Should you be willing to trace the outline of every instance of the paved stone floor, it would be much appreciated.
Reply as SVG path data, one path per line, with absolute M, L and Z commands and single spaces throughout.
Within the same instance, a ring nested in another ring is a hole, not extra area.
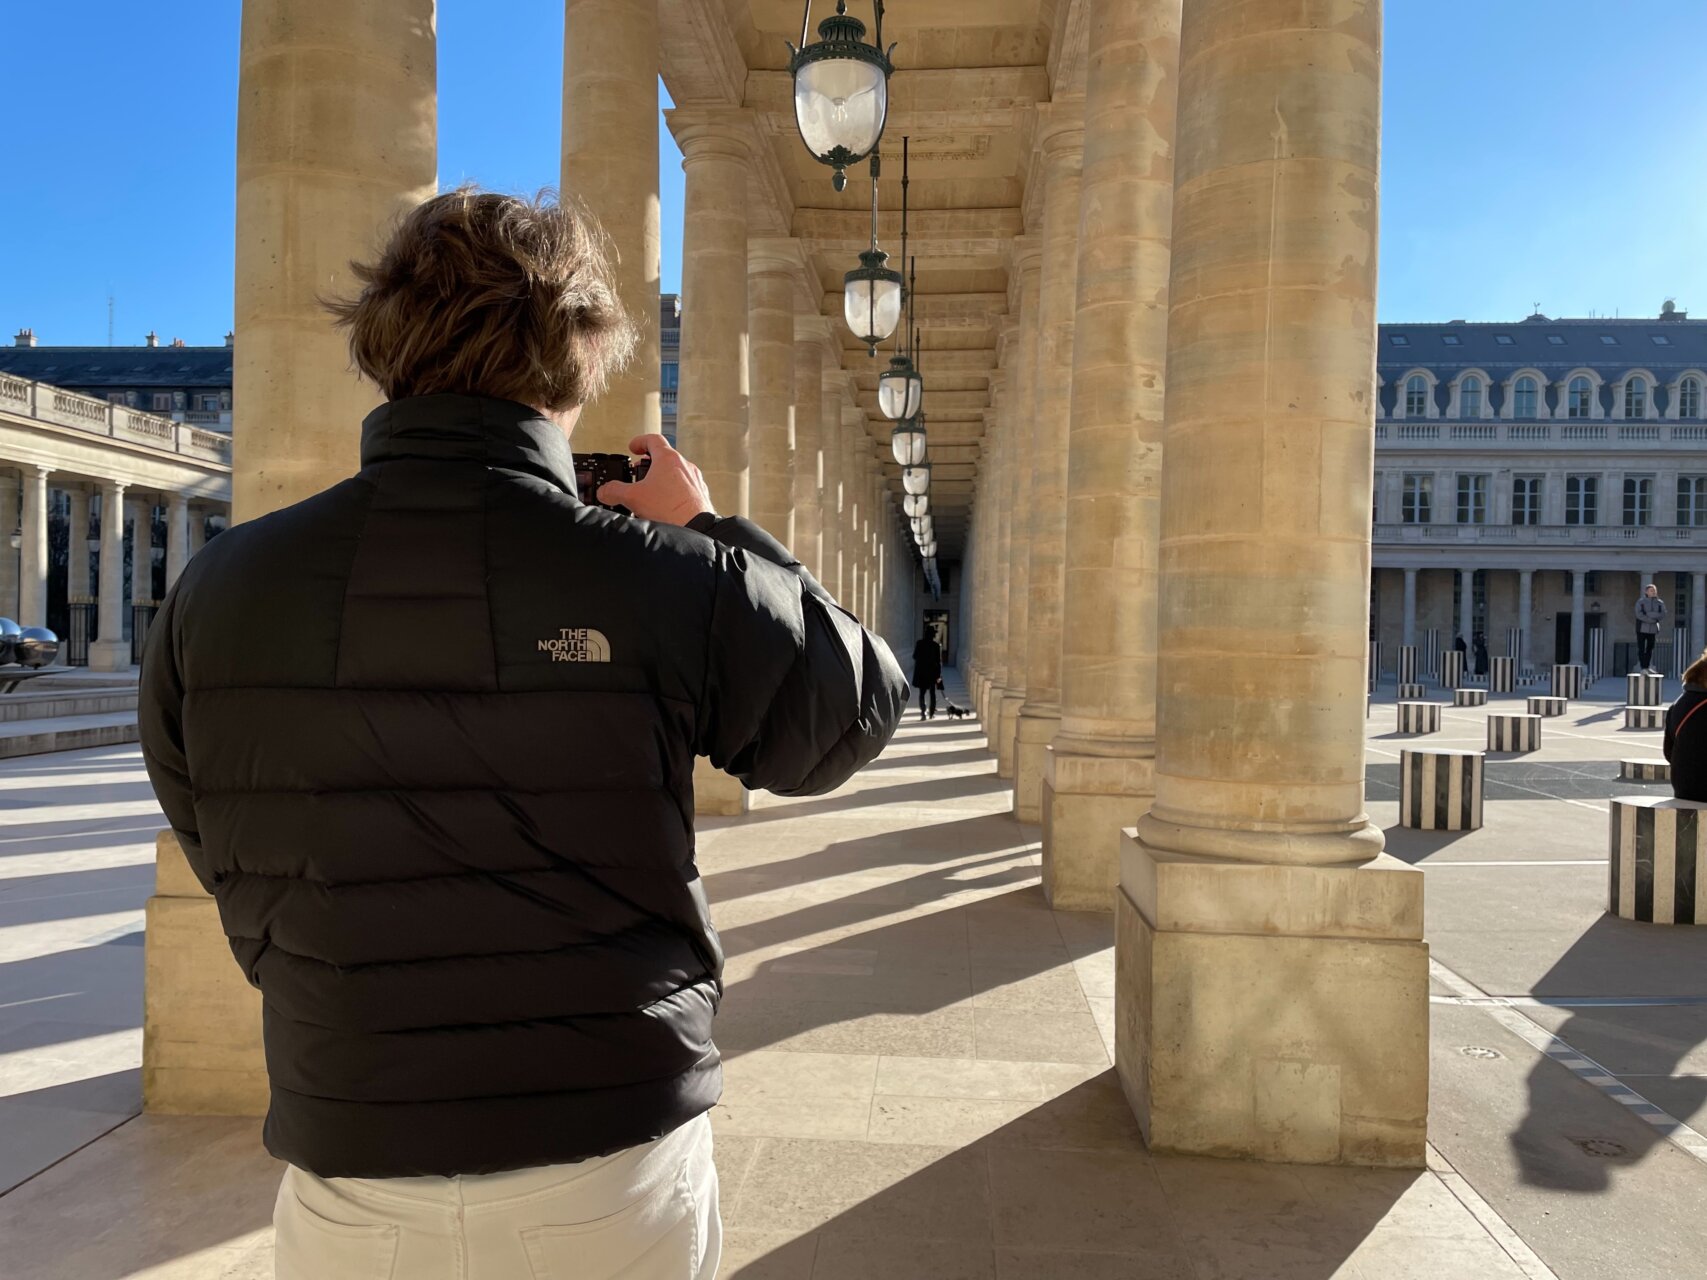
M 1154 1157 L 1144 1151 L 1111 1071 L 1112 937 L 1107 917 L 1050 912 L 1038 891 L 1037 830 L 1016 826 L 972 721 L 909 722 L 886 756 L 834 797 L 761 801 L 749 818 L 704 823 L 700 863 L 731 960 L 718 1037 L 729 1059 L 727 1095 L 715 1116 L 729 1246 L 725 1276 L 795 1280 L 854 1277 L 1032 1280 L 1457 1280 L 1655 1278 L 1699 1274 L 1707 1249 L 1707 1147 L 1685 1123 L 1707 1124 L 1707 931 L 1631 925 L 1604 917 L 1606 796 L 1638 788 L 1615 780 L 1620 756 L 1657 756 L 1657 733 L 1624 733 L 1611 705 L 1586 702 L 1548 726 L 1538 756 L 1490 760 L 1486 828 L 1468 836 L 1389 830 L 1390 848 L 1425 869 L 1436 971 L 1431 1169 L 1415 1173 L 1302 1168 Z M 277 1176 L 250 1120 L 136 1118 L 142 917 L 157 817 L 133 746 L 0 762 L 0 1189 L 0 1276 L 6 1280 L 237 1279 L 270 1275 L 269 1214 Z M 1390 691 L 1370 717 L 1370 808 L 1383 827 L 1397 823 L 1397 740 Z M 1448 711 L 1434 745 L 1481 745 L 1483 710 Z M 1680 1122 L 1668 1129 L 1641 1119 L 1621 1087 L 1647 1098 Z

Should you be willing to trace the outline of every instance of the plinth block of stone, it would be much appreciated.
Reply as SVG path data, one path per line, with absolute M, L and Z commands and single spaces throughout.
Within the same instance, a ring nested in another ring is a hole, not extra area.
M 1454 691 L 1454 707 L 1476 707 L 1486 705 L 1488 700 L 1488 691 L 1483 689 L 1461 688 Z
M 1579 698 L 1587 684 L 1586 669 L 1582 664 L 1555 664 L 1552 669 L 1551 684 L 1552 696 L 1570 699 Z
M 1441 655 L 1440 686 L 1446 689 L 1458 689 L 1464 682 L 1464 662 L 1465 654 L 1455 649 L 1445 650 Z
M 1515 659 L 1508 656 L 1495 656 L 1490 658 L 1489 688 L 1491 692 L 1502 693 L 1512 693 L 1515 688 Z
M 1563 696 L 1534 695 L 1527 698 L 1527 710 L 1532 715 L 1546 717 L 1556 717 L 1566 715 L 1568 708 L 1568 698 Z
M 1400 701 L 1411 701 L 1423 699 L 1425 693 L 1424 686 L 1420 683 L 1401 683 L 1398 687 L 1397 696 Z
M 1665 924 L 1707 924 L 1707 846 L 1703 842 L 1707 804 L 1671 798 L 1630 796 L 1611 799 L 1609 911 L 1624 919 Z
M 1418 683 L 1418 653 L 1416 645 L 1401 645 L 1398 652 L 1396 675 L 1397 680 L 1401 685 Z
M 1401 754 L 1401 795 L 1400 824 L 1413 829 L 1457 831 L 1480 829 L 1482 825 L 1484 752 L 1470 750 L 1403 750 Z
M 1057 910 L 1112 912 L 1119 875 L 1119 832 L 1134 825 L 1149 810 L 1155 792 L 1154 757 L 1090 756 L 1051 746 L 1046 754 L 1042 793 L 1042 884 L 1047 901 Z
M 1540 749 L 1542 717 L 1532 714 L 1496 713 L 1489 716 L 1487 727 L 1487 750 L 1496 752 L 1519 753 L 1536 751 Z
M 1627 677 L 1627 705 L 1632 708 L 1639 707 L 1657 707 L 1663 703 L 1663 676 L 1644 673 L 1629 673 Z
M 1440 728 L 1442 704 L 1430 702 L 1404 701 L 1397 704 L 1397 732 L 1401 734 L 1418 735 L 1437 732 Z
M 1624 780 L 1646 782 L 1662 782 L 1669 783 L 1671 779 L 1671 764 L 1666 761 L 1657 761 L 1642 759 L 1622 759 L 1620 763 L 1620 778 Z
M 1625 708 L 1625 728 L 1635 730 L 1663 730 L 1668 708 L 1663 706 L 1641 705 L 1632 705 Z

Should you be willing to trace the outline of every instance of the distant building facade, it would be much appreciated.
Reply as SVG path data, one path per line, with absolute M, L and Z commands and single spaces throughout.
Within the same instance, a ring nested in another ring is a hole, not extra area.
M 1656 583 L 1671 612 L 1655 658 L 1662 666 L 1699 652 L 1707 640 L 1707 325 L 1668 306 L 1657 319 L 1553 319 L 1537 314 L 1517 323 L 1388 324 L 1380 326 L 1376 418 L 1374 539 L 1371 629 L 1390 673 L 1398 644 L 1484 635 L 1491 655 L 1517 644 L 1525 666 L 1603 657 L 1606 674 L 1629 669 L 1634 649 L 1633 605 L 1646 581 Z
M 662 294 L 660 300 L 660 359 L 662 432 L 673 445 L 676 441 L 677 399 L 679 380 L 681 299 L 678 294 Z
M 230 432 L 233 414 L 232 385 L 233 337 L 228 333 L 223 346 L 190 346 L 175 338 L 161 346 L 155 333 L 148 333 L 143 346 L 42 346 L 31 329 L 20 330 L 9 347 L 0 347 L 0 374 L 50 385 L 113 404 L 208 429 Z

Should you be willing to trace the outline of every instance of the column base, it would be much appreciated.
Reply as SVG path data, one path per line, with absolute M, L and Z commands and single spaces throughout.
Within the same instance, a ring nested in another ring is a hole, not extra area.
M 992 680 L 987 682 L 981 696 L 975 706 L 980 726 L 986 738 L 986 746 L 992 753 L 996 752 L 998 739 L 997 728 L 1000 701 L 1003 691 L 1001 685 Z
M 156 839 L 157 889 L 145 905 L 145 990 L 143 1068 L 144 1111 L 157 1114 L 245 1116 L 262 1115 L 268 1109 L 269 1087 L 262 1045 L 261 997 L 234 960 L 219 919 L 216 903 L 197 881 L 173 832 L 163 831 Z
M 1040 714 L 1034 711 L 1022 711 L 1017 720 L 1015 780 L 1013 811 L 1019 822 L 1036 824 L 1042 821 L 1042 788 L 1047 750 L 1061 724 L 1059 712 Z
M 88 670 L 103 672 L 116 672 L 129 670 L 133 665 L 131 659 L 131 643 L 126 640 L 113 642 L 97 640 L 90 644 Z
M 1149 849 L 1129 830 L 1121 840 L 1122 881 L 1116 897 L 1117 992 L 1115 1065 L 1152 1151 L 1271 1161 L 1415 1168 L 1424 1164 L 1428 1094 L 1428 948 L 1422 940 L 1422 873 L 1385 854 L 1363 865 L 1282 866 L 1190 859 Z
M 1002 779 L 1013 779 L 1015 769 L 1015 738 L 1019 713 L 1024 701 L 1024 690 L 1003 689 L 999 702 L 992 710 L 996 733 L 995 746 L 997 757 L 996 776 Z
M 1042 884 L 1048 903 L 1059 910 L 1112 912 L 1119 879 L 1119 849 L 1122 829 L 1135 825 L 1149 809 L 1154 795 L 1154 757 L 1077 756 L 1052 745 L 1046 753 L 1042 795 Z
M 707 759 L 699 756 L 694 763 L 694 811 L 697 816 L 742 816 L 748 812 L 750 793 L 738 780 L 711 765 Z

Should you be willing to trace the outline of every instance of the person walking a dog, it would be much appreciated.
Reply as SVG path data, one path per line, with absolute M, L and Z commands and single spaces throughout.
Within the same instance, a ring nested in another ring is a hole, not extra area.
M 921 720 L 934 718 L 936 711 L 936 693 L 942 677 L 942 648 L 928 627 L 916 644 L 913 653 L 913 685 L 918 690 Z M 929 706 L 928 715 L 926 710 L 927 698 Z

